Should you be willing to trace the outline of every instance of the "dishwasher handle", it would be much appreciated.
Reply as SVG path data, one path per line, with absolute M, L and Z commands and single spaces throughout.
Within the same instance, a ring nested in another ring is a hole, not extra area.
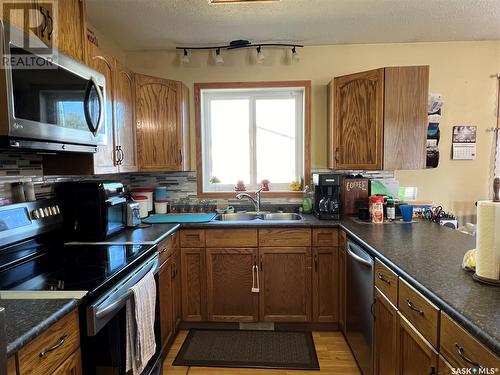
M 364 259 L 358 255 L 354 253 L 351 249 L 350 244 L 347 248 L 348 255 L 353 259 L 359 263 L 367 267 L 372 268 L 373 264 L 373 263 Z

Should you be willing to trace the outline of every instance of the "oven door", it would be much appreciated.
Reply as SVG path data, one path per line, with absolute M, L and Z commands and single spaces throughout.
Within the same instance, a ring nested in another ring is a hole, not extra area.
M 156 254 L 143 263 L 111 290 L 86 308 L 86 333 L 82 341 L 83 368 L 86 375 L 107 374 L 125 375 L 126 335 L 126 303 L 130 295 L 129 289 L 145 276 L 150 271 L 156 272 L 158 268 L 158 255 Z M 157 363 L 155 356 L 150 363 Z M 153 369 L 150 365 L 148 373 L 149 375 Z M 159 332 L 155 335 L 159 338 Z M 161 347 L 157 343 L 157 348 Z
M 9 137 L 67 144 L 74 144 L 94 146 L 107 143 L 107 131 L 105 124 L 105 79 L 102 74 L 54 50 L 52 55 L 42 55 L 37 47 L 41 42 L 34 36 L 6 23 L 2 23 L 3 40 L 2 49 L 4 60 L 10 62 L 5 67 L 9 116 Z M 68 150 L 68 146 L 61 150 Z

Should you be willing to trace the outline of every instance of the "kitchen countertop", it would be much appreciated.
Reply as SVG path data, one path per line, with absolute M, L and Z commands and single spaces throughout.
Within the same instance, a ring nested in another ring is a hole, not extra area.
M 155 245 L 169 235 L 174 232 L 179 228 L 179 224 L 166 223 L 164 224 L 148 224 L 144 227 L 129 228 L 105 241 L 107 243 L 111 242 L 117 244 L 138 244 Z
M 466 251 L 475 247 L 475 237 L 429 222 L 417 222 L 410 224 L 399 222 L 377 225 L 360 221 L 354 218 L 345 218 L 340 221 L 331 221 L 319 220 L 312 215 L 303 215 L 304 221 L 271 222 L 262 220 L 245 222 L 223 222 L 217 221 L 205 223 L 182 224 L 181 228 L 248 227 L 273 226 L 278 227 L 340 227 L 346 230 L 348 234 L 367 249 L 374 256 L 380 259 L 436 305 L 458 322 L 475 337 L 498 355 L 500 355 L 500 290 L 496 287 L 481 284 L 472 279 L 472 274 L 461 269 L 462 259 Z
M 77 307 L 78 301 L 74 299 L 23 299 L 21 300 L 9 299 L 7 300 L 0 300 L 0 307 L 5 308 L 5 324 L 7 347 L 7 356 L 12 355 L 36 337 L 47 328 L 56 322 L 68 313 Z

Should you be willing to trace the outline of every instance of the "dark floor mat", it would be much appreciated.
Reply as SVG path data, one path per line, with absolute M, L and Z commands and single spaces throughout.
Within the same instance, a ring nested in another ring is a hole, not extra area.
M 254 331 L 241 330 L 204 330 L 192 329 L 188 335 L 172 365 L 176 366 L 218 367 L 251 368 L 289 369 L 298 370 L 319 370 L 319 365 L 311 332 Z

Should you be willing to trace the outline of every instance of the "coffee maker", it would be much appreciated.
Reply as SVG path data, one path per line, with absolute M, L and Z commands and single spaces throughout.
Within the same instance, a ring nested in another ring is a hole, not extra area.
M 314 199 L 314 204 L 313 209 L 315 216 L 322 220 L 340 220 L 340 191 L 342 175 L 338 174 L 322 173 L 313 173 Z

